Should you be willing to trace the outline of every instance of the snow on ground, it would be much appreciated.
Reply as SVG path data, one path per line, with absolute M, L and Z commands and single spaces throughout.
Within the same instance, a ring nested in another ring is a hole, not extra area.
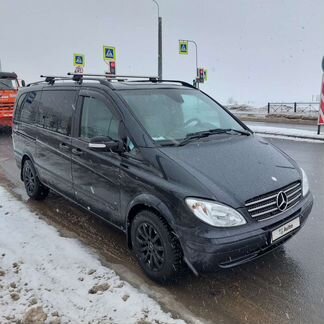
M 324 141 L 324 135 L 322 130 L 322 134 L 318 135 L 317 136 L 317 131 L 313 131 L 298 129 L 284 128 L 280 127 L 264 126 L 259 126 L 253 125 L 249 126 L 247 122 L 247 125 L 255 132 L 260 134 L 264 134 L 274 136 L 280 136 L 284 138 L 287 137 L 291 138 L 304 139 L 309 140 Z
M 165 313 L 155 301 L 118 277 L 114 271 L 106 267 L 102 266 L 98 258 L 85 247 L 76 239 L 62 237 L 55 228 L 49 225 L 28 209 L 26 205 L 15 198 L 0 186 L 0 323 L 103 323 L 184 323 L 183 321 L 173 319 L 169 313 Z

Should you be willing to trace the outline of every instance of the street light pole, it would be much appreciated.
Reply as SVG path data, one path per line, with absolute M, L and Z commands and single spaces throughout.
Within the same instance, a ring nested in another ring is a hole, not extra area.
M 152 1 L 156 4 L 158 11 L 158 76 L 161 81 L 162 79 L 162 17 L 160 17 L 160 11 L 158 2 L 155 0 Z

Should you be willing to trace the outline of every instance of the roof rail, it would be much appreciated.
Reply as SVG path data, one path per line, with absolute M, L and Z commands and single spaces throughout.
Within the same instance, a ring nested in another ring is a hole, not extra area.
M 115 79 L 117 80 L 121 78 L 124 79 L 149 79 L 150 81 L 157 80 L 158 80 L 158 77 L 156 76 L 143 76 L 125 75 L 115 75 L 107 73 L 105 74 L 96 74 L 78 73 L 72 73 L 70 72 L 66 74 L 68 75 L 75 76 L 75 75 L 84 77 L 82 76 L 89 77 L 87 76 L 94 77 L 103 77 L 107 79 L 113 80 Z
M 31 83 L 28 84 L 27 87 L 34 85 L 37 85 L 43 83 L 47 83 L 51 85 L 52 85 L 57 81 L 74 81 L 80 84 L 82 83 L 83 79 L 83 75 L 74 73 L 71 78 L 71 76 L 61 76 L 47 75 L 43 75 L 39 76 L 46 79 L 44 80 L 43 80 Z M 109 87 L 109 88 L 114 89 L 114 88 L 109 81 L 102 78 L 90 77 L 85 79 L 87 80 L 98 81 L 99 83 L 104 84 Z
M 127 81 L 130 79 L 141 79 L 139 80 L 131 80 L 128 82 L 142 82 L 165 83 L 163 82 L 170 83 L 178 83 L 184 86 L 189 88 L 196 89 L 194 86 L 184 81 L 176 80 L 159 80 L 158 77 L 152 76 L 141 76 L 119 75 L 114 75 L 106 73 L 107 74 L 93 74 L 77 73 L 73 73 L 69 72 L 66 76 L 42 75 L 40 77 L 46 79 L 36 82 L 30 83 L 26 86 L 28 87 L 32 85 L 36 85 L 42 83 L 47 83 L 52 86 L 56 81 L 64 81 L 68 80 L 77 82 L 77 83 L 81 84 L 83 80 L 87 80 L 96 81 L 107 86 L 112 89 L 115 89 L 112 82 L 109 81 L 115 80 L 120 82 Z
M 156 79 L 158 80 L 147 80 L 131 81 L 132 82 L 148 82 L 161 83 L 165 82 L 170 83 L 179 83 L 184 86 L 187 87 L 195 89 L 198 89 L 192 85 L 191 84 L 184 81 L 176 80 L 162 80 Z
M 27 84 L 27 87 L 34 85 L 37 85 L 43 83 L 47 83 L 52 85 L 54 84 L 56 80 L 72 80 L 71 78 L 64 76 L 50 76 L 40 75 L 41 78 L 45 78 L 45 80 L 38 81 Z

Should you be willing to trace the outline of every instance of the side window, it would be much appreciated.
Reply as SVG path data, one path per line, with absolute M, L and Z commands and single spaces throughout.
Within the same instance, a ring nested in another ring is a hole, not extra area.
M 44 90 L 42 94 L 42 98 L 40 107 L 39 112 L 39 118 L 38 122 L 40 126 L 46 129 L 60 133 L 64 135 L 70 135 L 71 131 L 71 126 L 72 114 L 75 101 L 76 91 L 72 90 L 52 90 L 48 91 Z
M 16 101 L 16 105 L 14 115 L 14 119 L 19 121 L 20 119 L 22 105 L 24 100 L 26 96 L 26 94 L 24 94 L 20 96 Z
M 20 101 L 21 97 L 18 102 L 17 107 L 18 111 L 17 112 L 17 116 L 20 121 L 31 124 L 31 123 L 35 123 L 37 120 L 38 107 L 39 105 L 40 92 L 32 91 L 26 94 L 25 98 L 23 98 L 23 101 Z
M 113 139 L 118 139 L 118 135 L 119 121 L 112 113 L 108 106 L 102 101 L 98 99 L 91 97 L 84 97 L 82 109 L 81 123 L 80 128 L 80 137 L 84 139 L 88 140 L 94 137 L 99 136 L 109 137 Z

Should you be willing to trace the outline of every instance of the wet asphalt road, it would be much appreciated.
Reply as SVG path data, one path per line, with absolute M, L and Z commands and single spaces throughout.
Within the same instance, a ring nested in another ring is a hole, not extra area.
M 144 277 L 132 255 L 127 249 L 123 235 L 100 220 L 82 211 L 64 199 L 52 194 L 43 202 L 34 202 L 27 199 L 14 162 L 10 136 L 0 134 L 0 183 L 8 187 L 11 191 L 20 196 L 31 208 L 44 217 L 46 221 L 59 229 L 63 235 L 76 237 L 92 248 L 100 257 L 103 263 L 109 263 L 120 275 L 148 292 L 167 308 L 176 313 L 185 314 L 188 320 L 191 313 L 207 322 L 220 323 L 324 323 L 324 155 L 324 145 L 275 139 L 271 141 L 293 157 L 308 174 L 311 188 L 315 198 L 313 210 L 304 228 L 283 247 L 255 261 L 233 269 L 219 271 L 213 274 L 204 275 L 198 278 L 189 273 L 185 274 L 181 281 L 162 288 Z

